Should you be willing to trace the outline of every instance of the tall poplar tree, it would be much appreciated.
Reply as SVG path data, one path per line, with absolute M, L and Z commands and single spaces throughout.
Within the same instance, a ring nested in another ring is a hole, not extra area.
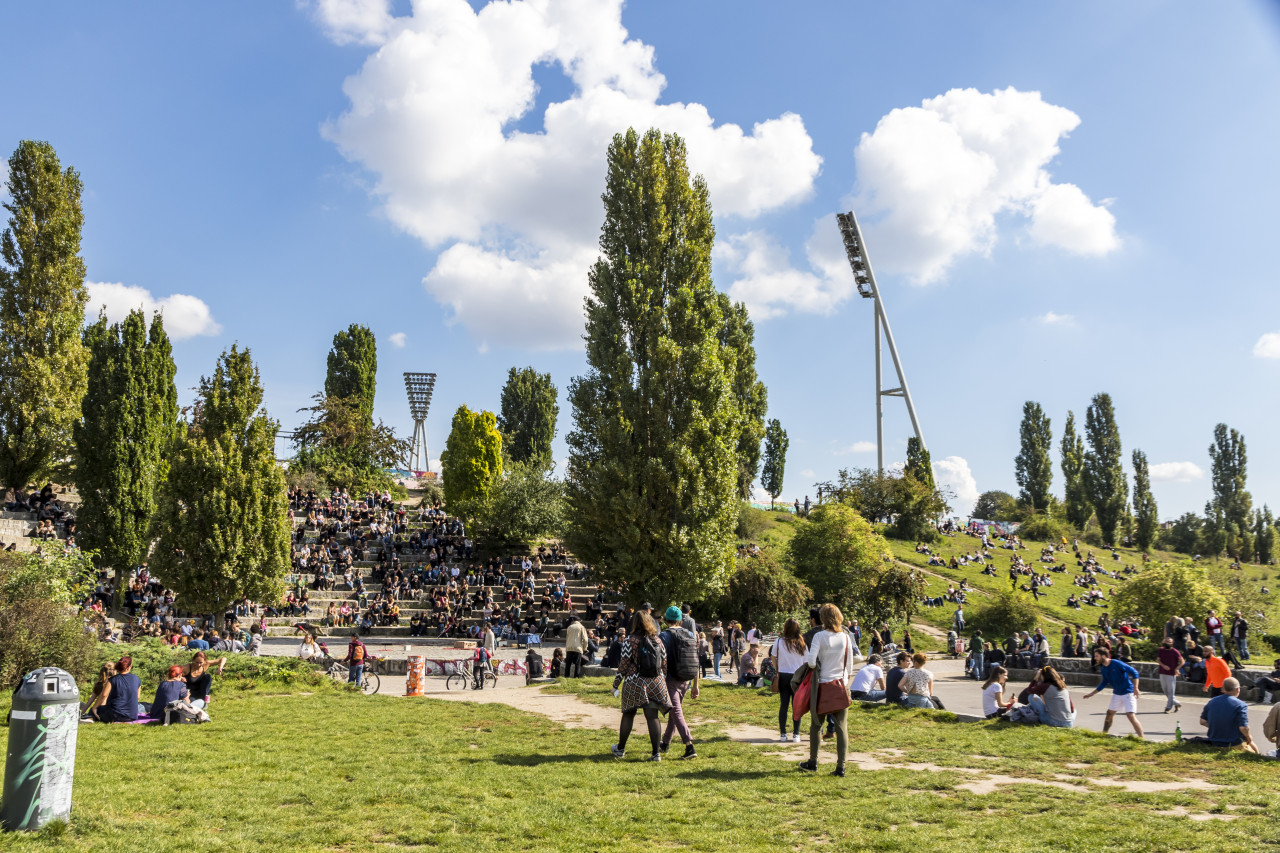
M 551 461 L 552 447 L 559 412 L 557 388 L 552 381 L 550 373 L 542 374 L 530 367 L 519 369 L 512 367 L 502 391 L 497 426 L 503 437 L 503 448 L 514 462 L 536 462 L 541 465 Z
M 152 563 L 157 577 L 177 591 L 181 607 L 218 614 L 241 597 L 270 603 L 279 599 L 290 564 L 290 530 L 284 473 L 275 458 L 275 434 L 279 425 L 261 407 L 264 390 L 249 351 L 233 347 L 221 356 L 212 377 L 202 378 L 194 414 L 173 445 L 169 474 L 159 494 L 154 522 L 158 540 Z
M 771 505 L 781 493 L 783 488 L 786 455 L 789 447 L 789 440 L 786 432 L 777 418 L 769 420 L 765 433 L 765 443 L 763 465 L 761 476 L 762 487 L 771 496 Z
M 1116 539 L 1116 531 L 1128 504 L 1128 485 L 1122 463 L 1122 448 L 1111 399 L 1107 393 L 1096 394 L 1086 412 L 1086 436 L 1088 448 L 1084 456 L 1082 478 L 1087 498 L 1097 517 L 1104 544 L 1113 545 Z
M 1132 455 L 1132 462 L 1134 470 L 1133 511 L 1135 517 L 1134 540 L 1143 551 L 1147 551 L 1155 539 L 1159 525 L 1157 505 L 1150 489 L 1149 465 L 1146 454 L 1140 450 L 1135 450 Z
M 357 400 L 360 409 L 371 419 L 373 414 L 377 372 L 376 339 L 368 327 L 358 324 L 351 324 L 347 329 L 334 335 L 332 347 L 327 358 L 327 371 L 324 389 L 325 396 Z
M 1255 510 L 1254 541 L 1254 555 L 1257 562 L 1264 565 L 1269 564 L 1276 556 L 1277 543 L 1276 538 L 1275 519 L 1268 506 L 1264 505 L 1261 510 Z
M 1060 463 L 1065 482 L 1064 505 L 1066 516 L 1069 523 L 1081 529 L 1086 525 L 1092 512 L 1088 500 L 1083 480 L 1084 454 L 1084 446 L 1075 429 L 1074 412 L 1068 412 L 1060 447 Z
M 445 448 L 441 455 L 443 486 L 446 504 L 450 512 L 462 517 L 471 518 L 484 512 L 494 483 L 503 473 L 502 457 L 503 439 L 498 429 L 495 414 L 485 411 L 473 411 L 463 404 L 456 410 Z
M 1211 521 L 1214 554 L 1224 549 L 1234 557 L 1247 560 L 1252 556 L 1252 540 L 1250 518 L 1252 506 L 1250 493 L 1246 490 L 1247 460 L 1244 437 L 1237 431 L 1221 423 L 1215 427 L 1213 443 L 1209 447 L 1211 462 L 1213 497 L 1206 508 L 1206 514 Z
M 590 272 L 586 334 L 588 371 L 569 386 L 574 415 L 566 489 L 570 513 L 569 542 L 578 555 L 600 567 L 602 580 L 624 587 L 633 600 L 703 600 L 723 589 L 734 564 L 741 411 L 733 389 L 735 363 L 720 341 L 726 322 L 710 273 L 714 230 L 706 182 L 688 173 L 684 141 L 651 129 L 642 138 L 631 130 L 615 136 L 609 147 L 600 258 Z
M 168 473 L 167 457 L 177 424 L 178 412 L 174 360 L 160 313 L 152 318 L 149 335 L 143 312 L 134 310 L 120 323 L 109 326 L 104 316 L 84 330 L 84 340 L 90 354 L 87 391 L 83 404 L 83 417 L 73 427 L 76 450 L 76 484 L 82 502 L 78 513 L 80 545 L 98 552 L 102 565 L 124 573 L 144 560 L 149 544 L 157 490 Z
M 739 437 L 737 447 L 738 469 L 737 486 L 739 498 L 748 500 L 759 469 L 762 439 L 765 433 L 765 416 L 767 412 L 767 389 L 759 379 L 755 368 L 754 329 L 745 304 L 732 302 L 722 291 L 717 295 L 724 321 L 720 336 L 721 349 L 730 377 L 739 417 Z
M 1034 510 L 1043 511 L 1049 507 L 1053 472 L 1050 450 L 1052 442 L 1051 423 L 1038 402 L 1028 401 L 1024 404 L 1020 433 L 1021 444 L 1020 451 L 1015 460 L 1017 482 L 1020 488 L 1019 501 Z
M 936 490 L 936 483 L 932 469 L 931 458 L 927 449 L 923 447 L 919 439 L 913 436 L 907 440 L 906 459 L 903 472 L 904 476 L 909 475 L 930 489 Z
M 11 486 L 26 486 L 70 454 L 73 423 L 79 418 L 86 385 L 88 354 L 80 338 L 88 295 L 84 286 L 85 265 L 79 253 L 83 220 L 81 205 L 82 182 L 73 168 L 63 169 L 50 143 L 23 140 L 8 161 L 8 225 L 0 239 L 0 481 Z

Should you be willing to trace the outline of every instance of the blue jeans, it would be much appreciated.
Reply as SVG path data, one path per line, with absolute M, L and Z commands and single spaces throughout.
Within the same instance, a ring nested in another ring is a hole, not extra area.
M 349 670 L 349 674 L 348 683 L 355 683 L 359 684 L 362 678 L 363 670 L 363 664 L 352 665 Z
M 859 695 L 855 694 L 851 697 L 855 700 L 863 702 L 879 702 L 885 700 L 886 696 L 886 692 L 881 690 L 872 690 L 863 692 Z
M 909 694 L 904 697 L 906 706 L 914 708 L 926 708 L 931 709 L 934 707 L 930 697 L 917 694 Z
M 985 671 L 984 653 L 975 653 L 973 659 L 973 678 L 980 680 L 984 679 Z
M 1210 639 L 1212 644 L 1216 649 L 1220 656 L 1225 655 L 1225 650 L 1224 635 L 1220 633 L 1210 635 Z
M 724 653 L 715 653 L 713 656 L 713 667 L 716 678 L 721 678 L 720 667 L 720 663 Z
M 1247 637 L 1241 637 L 1236 638 L 1236 645 L 1239 656 L 1241 660 L 1247 660 L 1250 658 Z

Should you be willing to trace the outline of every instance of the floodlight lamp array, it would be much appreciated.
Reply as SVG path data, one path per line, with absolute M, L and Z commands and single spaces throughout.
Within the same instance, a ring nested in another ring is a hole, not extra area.
M 418 373 L 406 372 L 404 375 L 411 415 L 415 421 L 424 421 L 427 416 L 437 375 L 433 373 Z
M 842 234 L 845 248 L 854 276 L 858 292 L 864 298 L 874 298 L 874 290 L 871 280 L 871 274 L 860 232 L 853 212 L 837 214 L 837 221 Z

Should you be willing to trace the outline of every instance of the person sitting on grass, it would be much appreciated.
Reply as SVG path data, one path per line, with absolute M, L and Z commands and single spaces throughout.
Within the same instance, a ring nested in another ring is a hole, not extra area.
M 1035 681 L 1046 686 L 1045 690 L 1030 693 L 1027 704 L 1036 712 L 1041 724 L 1057 727 L 1072 728 L 1076 717 L 1076 711 L 1070 697 L 1068 689 L 1061 675 L 1051 666 L 1044 666 L 1036 674 Z
M 89 712 L 105 723 L 136 721 L 147 710 L 141 704 L 141 683 L 139 678 L 131 672 L 132 658 L 126 655 L 119 660 L 114 667 L 114 674 L 107 680 L 96 706 L 91 706 Z
M 155 719 L 162 719 L 167 707 L 171 702 L 186 698 L 190 695 L 184 676 L 183 667 L 179 665 L 174 665 L 169 667 L 166 673 L 166 679 L 158 685 L 154 699 L 149 710 L 149 716 Z
M 905 703 L 907 707 L 918 708 L 934 708 L 933 686 L 934 680 L 933 674 L 926 669 L 927 657 L 924 653 L 917 652 L 911 656 L 913 667 L 904 674 L 901 680 L 901 686 L 905 696 Z
M 314 636 L 308 633 L 304 637 L 297 650 L 297 656 L 304 661 L 315 662 L 322 661 L 323 655 L 319 646 L 316 642 Z
M 760 667 L 761 654 L 759 642 L 750 642 L 747 651 L 742 654 L 739 660 L 739 671 L 738 686 L 745 686 L 758 687 L 761 678 Z
M 1217 747 L 1238 747 L 1243 751 L 1260 754 L 1253 741 L 1249 726 L 1247 704 L 1239 699 L 1240 681 L 1233 677 L 1228 677 L 1223 682 L 1220 693 L 1210 700 L 1204 707 L 1199 722 L 1208 729 L 1207 737 L 1191 739 L 1198 742 L 1206 742 Z
M 854 676 L 850 686 L 851 698 L 863 702 L 880 702 L 886 698 L 886 682 L 884 672 L 881 665 L 883 660 L 880 654 L 871 654 L 866 663 Z
M 104 663 L 101 668 L 100 673 L 92 688 L 89 702 L 84 704 L 81 711 L 82 715 L 87 715 L 96 720 L 99 716 L 94 712 L 102 704 L 109 686 L 109 681 L 116 673 L 114 663 Z
M 210 699 L 212 680 L 212 675 L 209 671 L 210 664 L 204 652 L 197 652 L 192 661 L 184 667 L 184 674 L 189 691 L 191 704 L 198 710 L 205 709 Z M 227 657 L 211 662 L 217 665 L 217 674 L 221 675 L 227 663 Z

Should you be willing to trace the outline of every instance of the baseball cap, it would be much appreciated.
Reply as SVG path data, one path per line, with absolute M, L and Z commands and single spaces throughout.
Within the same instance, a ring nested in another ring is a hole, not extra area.
M 683 617 L 683 613 L 680 607 L 676 605 L 671 605 L 666 610 L 664 614 L 665 621 L 672 622 L 677 622 L 681 621 Z
M 642 611 L 653 611 L 653 606 L 650 602 L 645 602 L 638 608 Z

